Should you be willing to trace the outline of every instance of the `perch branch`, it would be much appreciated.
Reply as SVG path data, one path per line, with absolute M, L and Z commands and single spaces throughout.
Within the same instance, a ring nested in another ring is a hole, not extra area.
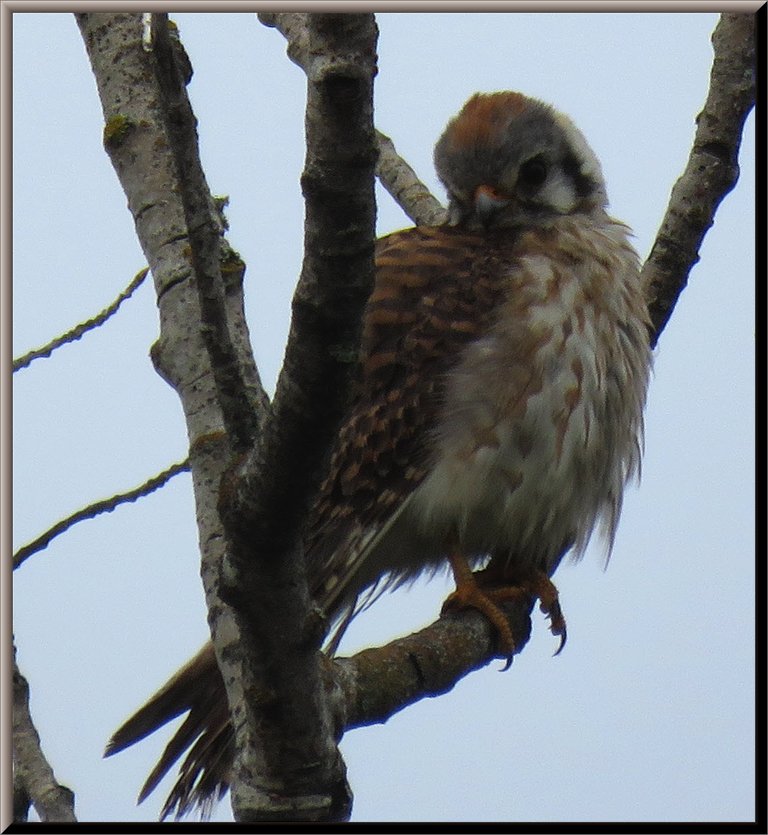
M 442 617 L 422 630 L 383 646 L 364 650 L 349 658 L 340 658 L 329 661 L 339 724 L 344 731 L 371 724 L 384 722 L 396 713 L 419 700 L 448 692 L 467 674 L 486 665 L 497 656 L 496 649 L 497 634 L 487 619 L 476 611 L 466 611 Z M 515 643 L 515 654 L 519 653 L 530 638 L 532 603 L 505 606 Z

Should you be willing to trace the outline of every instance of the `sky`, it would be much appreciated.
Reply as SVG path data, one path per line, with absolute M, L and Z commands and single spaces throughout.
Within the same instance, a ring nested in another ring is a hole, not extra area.
M 568 645 L 559 656 L 543 615 L 534 614 L 532 640 L 506 673 L 498 661 L 467 677 L 450 694 L 414 705 L 382 725 L 352 731 L 341 743 L 355 800 L 352 821 L 749 821 L 754 816 L 754 338 L 754 119 L 750 116 L 741 151 L 741 181 L 723 203 L 657 351 L 648 400 L 642 484 L 629 489 L 608 570 L 596 541 L 579 564 L 563 563 L 555 576 L 568 625 Z M 648 254 L 672 187 L 685 164 L 708 85 L 716 14 L 381 13 L 375 122 L 441 200 L 445 197 L 432 170 L 432 147 L 447 121 L 473 92 L 512 89 L 543 99 L 574 118 L 602 162 L 613 213 L 631 226 L 642 258 Z M 31 684 L 33 717 L 57 778 L 74 790 L 79 821 L 155 821 L 172 779 L 138 808 L 135 796 L 171 733 L 167 730 L 106 761 L 101 756 L 110 733 L 202 645 L 207 635 L 190 476 L 185 473 L 148 498 L 76 526 L 26 562 L 14 576 L 14 629 L 19 665 Z M 144 264 L 124 196 L 101 144 L 102 113 L 75 19 L 67 13 L 14 14 L 13 93 L 13 355 L 38 347 L 107 306 Z M 174 14 L 196 73 L 188 90 L 199 122 L 202 161 L 213 193 L 229 195 L 230 242 L 248 263 L 245 300 L 256 360 L 270 394 L 279 370 L 301 258 L 304 75 L 285 55 L 285 40 L 250 14 Z M 186 432 L 177 396 L 153 371 L 148 352 L 159 332 L 153 290 L 148 281 L 105 326 L 13 376 L 13 549 L 81 506 L 136 486 L 186 455 Z M 452 583 L 439 577 L 383 597 L 349 628 L 342 655 L 404 635 L 434 620 Z M 382 234 L 412 224 L 379 188 L 378 230 Z M 212 820 L 232 820 L 227 798 Z

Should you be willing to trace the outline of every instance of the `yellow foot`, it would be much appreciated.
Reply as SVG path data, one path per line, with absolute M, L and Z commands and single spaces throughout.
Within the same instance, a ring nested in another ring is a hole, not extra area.
M 566 625 L 559 602 L 557 589 L 544 572 L 534 571 L 524 578 L 504 578 L 494 567 L 473 573 L 463 556 L 453 555 L 450 560 L 457 586 L 456 590 L 446 600 L 442 608 L 442 612 L 473 608 L 483 613 L 498 632 L 499 651 L 507 660 L 504 670 L 508 669 L 517 650 L 507 616 L 501 609 L 499 604 L 533 598 L 539 598 L 541 611 L 550 618 L 550 629 L 553 635 L 560 637 L 560 644 L 554 655 L 559 654 L 566 642 L 567 634 Z
M 516 649 L 514 638 L 507 617 L 497 604 L 514 600 L 520 600 L 528 596 L 523 590 L 515 587 L 484 589 L 480 587 L 472 574 L 471 579 L 458 583 L 456 591 L 449 595 L 442 607 L 441 614 L 452 611 L 458 611 L 469 608 L 473 608 L 481 612 L 490 622 L 497 632 L 499 654 L 507 659 L 505 670 L 511 665 Z

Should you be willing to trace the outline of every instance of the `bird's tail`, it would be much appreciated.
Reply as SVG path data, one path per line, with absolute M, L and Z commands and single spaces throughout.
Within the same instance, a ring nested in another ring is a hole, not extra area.
M 172 738 L 141 790 L 137 802 L 142 802 L 186 751 L 186 756 L 179 770 L 179 777 L 168 797 L 161 813 L 161 820 L 173 814 L 177 819 L 198 806 L 203 818 L 209 816 L 213 804 L 223 796 L 229 785 L 234 749 L 225 688 L 215 659 L 213 645 L 209 642 L 186 664 L 141 708 L 116 731 L 107 745 L 105 756 L 110 756 L 139 741 L 176 717 L 188 711 L 187 717 Z

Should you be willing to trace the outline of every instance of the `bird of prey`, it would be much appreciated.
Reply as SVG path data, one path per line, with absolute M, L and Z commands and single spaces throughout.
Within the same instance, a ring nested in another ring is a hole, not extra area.
M 341 425 L 326 476 L 311 511 L 303 545 L 312 600 L 336 627 L 332 647 L 354 613 L 382 589 L 392 589 L 423 573 L 450 566 L 458 585 L 446 608 L 479 608 L 497 629 L 500 655 L 511 656 L 515 643 L 499 603 L 522 592 L 539 599 L 555 633 L 565 638 L 565 624 L 550 577 L 566 553 L 580 556 L 596 526 L 611 545 L 627 481 L 639 472 L 643 410 L 650 368 L 649 319 L 628 228 L 608 215 L 606 190 L 599 162 L 572 121 L 546 104 L 513 91 L 474 95 L 450 122 L 435 147 L 435 166 L 450 198 L 446 224 L 402 230 L 377 241 L 375 286 L 365 311 L 359 367 L 350 407 Z M 186 751 L 186 756 L 162 814 L 181 816 L 197 804 L 205 809 L 227 789 L 234 750 L 226 696 L 210 643 L 114 734 L 106 753 L 122 750 L 181 713 L 189 712 L 141 791 L 141 801 Z

